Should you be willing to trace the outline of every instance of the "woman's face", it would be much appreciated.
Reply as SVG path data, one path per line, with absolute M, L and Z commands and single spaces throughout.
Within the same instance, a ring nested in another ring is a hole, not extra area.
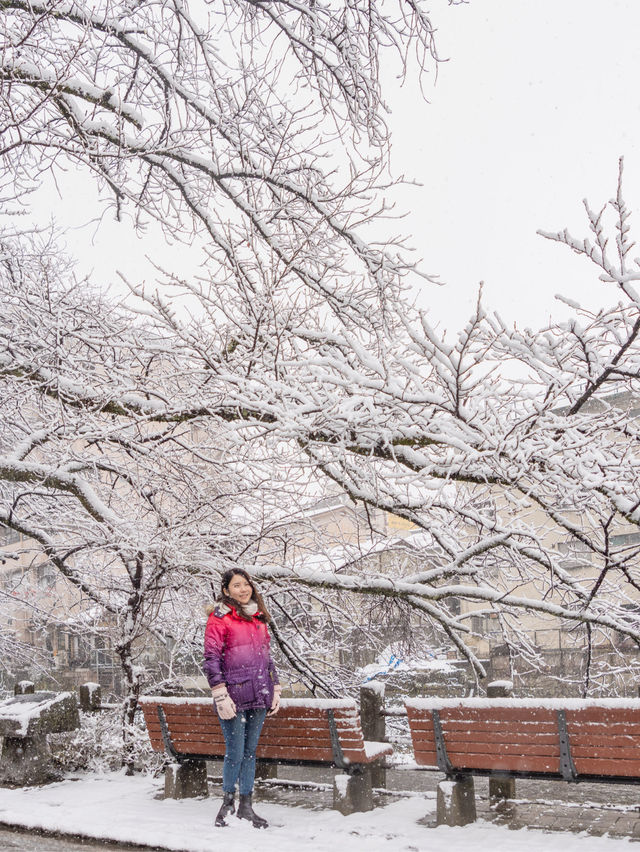
M 224 590 L 227 595 L 243 605 L 247 604 L 251 600 L 253 591 L 251 584 L 241 575 L 234 575 L 230 581 L 226 589 Z

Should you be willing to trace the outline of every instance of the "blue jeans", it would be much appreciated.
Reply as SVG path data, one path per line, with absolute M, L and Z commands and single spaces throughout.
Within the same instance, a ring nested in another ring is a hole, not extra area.
M 240 795 L 247 795 L 252 793 L 254 783 L 257 745 L 266 715 L 266 708 L 255 708 L 257 709 L 240 710 L 233 719 L 225 720 L 220 719 L 226 747 L 223 768 L 223 792 L 234 792 L 237 781 Z

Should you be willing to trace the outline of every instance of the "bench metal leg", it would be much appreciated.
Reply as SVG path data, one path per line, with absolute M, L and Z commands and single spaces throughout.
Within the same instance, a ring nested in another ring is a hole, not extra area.
M 179 799 L 195 797 L 208 797 L 208 791 L 206 761 L 202 760 L 189 760 L 181 763 L 174 763 L 168 764 L 165 770 L 165 798 L 172 798 Z
M 438 784 L 437 795 L 437 825 L 464 826 L 476 820 L 476 813 L 474 781 L 472 776 L 463 776 L 458 778 L 442 781 Z
M 372 786 L 374 788 L 386 788 L 387 772 L 385 766 L 380 763 L 374 763 L 367 767 L 367 771 L 370 773 Z
M 362 770 L 351 775 L 341 774 L 334 777 L 333 797 L 334 807 L 345 816 L 355 812 L 366 812 L 373 809 L 373 799 L 370 767 L 363 767 Z

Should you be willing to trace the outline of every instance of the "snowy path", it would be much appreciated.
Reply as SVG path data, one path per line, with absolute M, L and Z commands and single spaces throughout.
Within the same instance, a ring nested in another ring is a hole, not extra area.
M 162 800 L 162 781 L 145 777 L 130 778 L 118 773 L 104 776 L 87 775 L 39 788 L 21 789 L 0 789 L 0 822 L 133 843 L 145 844 L 158 849 L 183 850 L 187 852 L 210 852 L 219 848 L 223 837 L 225 852 L 245 852 L 259 841 L 261 852 L 299 852 L 303 848 L 319 852 L 329 852 L 348 847 L 351 852 L 386 850 L 390 852 L 447 852 L 465 846 L 480 852 L 492 852 L 508 844 L 513 852 L 616 852 L 631 847 L 628 839 L 587 836 L 583 834 L 547 833 L 531 829 L 516 831 L 484 822 L 458 829 L 428 827 L 417 822 L 434 807 L 434 800 L 415 797 L 394 802 L 372 812 L 344 817 L 332 810 L 314 811 L 263 802 L 256 809 L 271 821 L 271 828 L 258 833 L 248 824 L 233 819 L 229 828 L 214 830 L 212 824 L 217 800 Z

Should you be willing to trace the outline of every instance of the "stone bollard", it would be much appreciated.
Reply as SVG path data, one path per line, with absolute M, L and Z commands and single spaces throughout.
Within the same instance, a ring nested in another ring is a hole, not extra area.
M 16 737 L 7 736 L 3 738 L 2 759 L 0 763 L 0 784 L 19 786 L 38 785 L 59 779 L 59 773 L 54 769 L 49 748 L 45 736 L 35 735 L 36 736 Z
M 27 680 L 23 680 L 15 684 L 14 689 L 14 695 L 34 694 L 35 690 L 35 687 L 33 682 Z
M 463 826 L 476 821 L 475 789 L 473 777 L 469 775 L 441 781 L 438 785 L 437 792 L 437 825 Z
M 373 680 L 360 686 L 360 714 L 363 736 L 365 741 L 386 742 L 386 728 L 384 712 L 385 702 L 385 684 L 379 681 Z M 369 767 L 372 786 L 376 788 L 386 788 L 386 770 L 384 766 L 379 764 L 374 764 Z
M 513 682 L 509 680 L 499 680 L 491 682 L 487 685 L 486 692 L 488 698 L 505 697 L 511 697 L 513 693 Z
M 490 802 L 495 803 L 503 802 L 510 799 L 515 799 L 516 795 L 516 783 L 515 778 L 497 776 L 489 779 L 489 794 Z M 513 690 L 513 682 L 506 680 L 502 681 L 495 681 L 489 684 L 486 691 L 488 698 L 511 697 Z
M 364 767 L 362 772 L 355 773 L 351 775 L 341 774 L 334 775 L 333 796 L 333 807 L 345 816 L 357 812 L 366 812 L 373 809 L 373 800 L 370 767 Z
M 59 774 L 53 765 L 46 735 L 77 729 L 80 723 L 76 699 L 71 693 L 35 692 L 17 695 L 0 703 L 0 734 L 3 738 L 2 755 L 0 762 L 0 784 L 16 785 L 20 786 L 46 783 L 57 778 Z
M 89 682 L 78 686 L 80 709 L 84 712 L 94 712 L 101 710 L 101 686 L 97 683 L 93 682 Z
M 207 769 L 205 760 L 186 760 L 180 763 L 169 763 L 165 769 L 165 798 L 173 798 L 178 799 L 208 796 Z

